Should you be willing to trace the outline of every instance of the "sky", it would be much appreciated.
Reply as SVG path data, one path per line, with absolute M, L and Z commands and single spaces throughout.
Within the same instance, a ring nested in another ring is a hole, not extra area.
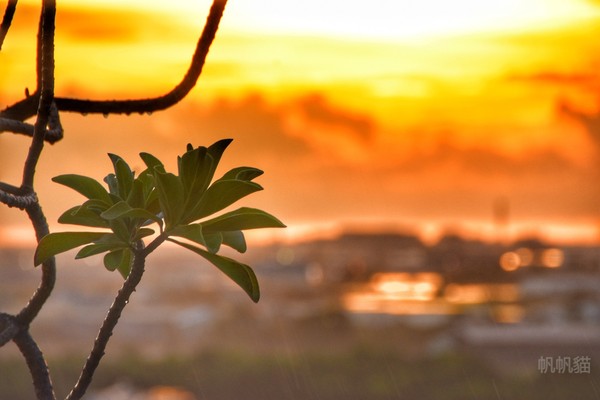
M 451 230 L 487 240 L 534 235 L 568 242 L 597 242 L 600 237 L 600 157 L 600 43 L 600 2 L 588 0 L 505 0 L 501 1 L 375 0 L 371 2 L 230 0 L 198 86 L 185 100 L 172 109 L 149 116 L 85 116 L 64 113 L 65 140 L 45 149 L 36 180 L 39 195 L 53 229 L 69 229 L 55 223 L 62 210 L 81 201 L 78 195 L 49 181 L 56 174 L 77 173 L 100 178 L 110 171 L 109 151 L 123 156 L 134 166 L 141 167 L 138 152 L 152 152 L 173 168 L 176 155 L 183 152 L 186 144 L 207 145 L 225 136 L 235 139 L 223 161 L 223 169 L 243 164 L 262 168 L 266 174 L 258 180 L 266 188 L 244 203 L 270 211 L 288 224 L 288 229 L 264 232 L 262 238 L 284 240 L 331 234 L 343 230 L 409 230 L 430 241 Z M 56 63 L 57 95 L 99 99 L 149 97 L 167 92 L 185 72 L 210 5 L 209 1 L 61 0 L 57 16 Z M 19 99 L 34 83 L 35 29 L 39 2 L 20 0 L 12 28 L 0 53 L 0 109 Z M 28 139 L 0 134 L 0 179 L 18 184 Z M 4 241 L 17 242 L 33 237 L 22 215 L 15 210 L 0 209 Z

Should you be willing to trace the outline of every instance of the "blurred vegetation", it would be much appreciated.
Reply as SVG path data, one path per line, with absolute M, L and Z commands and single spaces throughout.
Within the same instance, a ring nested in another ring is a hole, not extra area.
M 594 374 L 568 375 L 535 373 L 520 376 L 500 374 L 466 355 L 450 354 L 428 358 L 408 357 L 397 352 L 364 345 L 357 345 L 347 351 L 295 353 L 275 352 L 261 353 L 238 350 L 217 349 L 186 356 L 173 356 L 155 360 L 145 359 L 133 353 L 106 360 L 105 367 L 98 371 L 92 390 L 97 390 L 123 381 L 141 389 L 147 389 L 159 385 L 175 386 L 192 392 L 200 399 L 236 400 L 242 398 L 247 400 L 292 399 L 318 399 L 322 400 L 355 399 L 385 400 L 390 399 L 442 399 L 446 400 L 487 399 L 536 400 L 576 398 L 582 400 L 599 398 L 600 378 Z M 0 359 L 0 392 L 12 400 L 30 399 L 33 393 L 23 361 L 16 359 Z M 74 357 L 50 359 L 57 395 L 64 395 L 78 372 L 81 360 Z

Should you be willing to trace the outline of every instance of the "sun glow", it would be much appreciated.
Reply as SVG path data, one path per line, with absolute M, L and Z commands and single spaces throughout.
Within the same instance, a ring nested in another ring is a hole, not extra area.
M 245 31 L 356 38 L 403 40 L 425 39 L 446 36 L 491 32 L 504 32 L 512 30 L 527 30 L 558 25 L 574 19 L 587 19 L 598 15 L 598 10 L 589 2 L 582 0 L 508 0 L 492 1 L 470 0 L 422 0 L 417 2 L 409 0 L 374 0 L 370 2 L 349 2 L 341 0 L 307 0 L 302 2 L 286 1 L 254 0 L 228 3 L 228 9 L 223 22 L 224 28 Z M 158 13 L 178 13 L 182 21 L 196 23 L 201 14 L 206 14 L 212 2 L 208 0 L 172 0 L 168 2 L 139 0 L 90 0 L 85 2 L 85 8 L 92 8 L 154 11 Z M 64 0 L 63 5 L 81 8 L 83 4 L 77 0 Z M 25 0 L 25 3 L 38 4 L 31 0 Z
M 234 17 L 237 25 L 257 30 L 270 30 L 288 32 L 366 38 L 408 39 L 437 37 L 451 35 L 513 30 L 563 22 L 568 18 L 587 18 L 593 14 L 593 7 L 587 3 L 562 0 L 504 0 L 500 1 L 456 0 L 451 2 L 444 0 L 400 1 L 378 0 L 367 2 L 350 2 L 339 0 L 324 1 L 311 0 L 300 2 L 277 2 L 258 0 L 237 5 L 238 11 Z

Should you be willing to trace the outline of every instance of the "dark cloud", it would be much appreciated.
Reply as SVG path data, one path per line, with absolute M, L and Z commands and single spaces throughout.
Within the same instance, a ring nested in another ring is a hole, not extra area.
M 518 74 L 520 73 L 511 74 L 506 78 L 510 81 L 546 85 L 574 86 L 588 88 L 592 86 L 597 87 L 600 82 L 600 78 L 597 74 L 589 72 L 582 72 L 566 73 L 554 71 L 542 71 L 529 74 Z
M 595 146 L 598 151 L 600 151 L 600 112 L 593 113 L 581 111 L 567 100 L 560 100 L 557 105 L 557 112 L 561 115 L 571 119 L 579 123 L 583 126 L 588 137 Z
M 372 138 L 375 127 L 373 120 L 367 116 L 362 114 L 357 114 L 334 106 L 328 102 L 325 96 L 318 94 L 312 94 L 299 99 L 296 104 L 303 116 L 311 123 L 321 123 L 347 129 L 350 132 L 359 140 L 367 141 Z
M 256 158 L 274 155 L 286 159 L 298 159 L 310 152 L 310 146 L 304 138 L 292 136 L 285 126 L 285 107 L 279 106 L 271 106 L 259 94 L 253 94 L 238 100 L 220 99 L 208 105 L 192 104 L 180 109 L 180 114 L 177 123 L 197 141 L 206 142 L 207 138 L 211 140 L 224 137 L 234 137 L 238 148 Z
M 56 32 L 57 40 L 66 39 L 72 42 L 81 42 L 93 45 L 99 42 L 105 43 L 109 42 L 121 44 L 148 40 L 169 37 L 181 33 L 180 23 L 148 11 L 128 9 L 100 9 L 64 6 L 57 8 Z M 19 30 L 24 33 L 35 34 L 39 17 L 40 9 L 32 4 L 19 4 L 11 30 Z

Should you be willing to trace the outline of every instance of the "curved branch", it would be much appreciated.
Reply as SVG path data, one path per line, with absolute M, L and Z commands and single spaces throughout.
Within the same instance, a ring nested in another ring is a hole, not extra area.
M 40 21 L 40 31 L 38 35 L 38 54 L 40 55 L 41 73 L 39 78 L 41 90 L 37 112 L 37 118 L 34 127 L 34 132 L 33 137 L 27 158 L 26 157 L 23 174 L 22 188 L 33 190 L 33 182 L 36 168 L 44 143 L 45 132 L 49 122 L 54 99 L 54 72 L 55 68 L 54 59 L 54 40 L 56 7 L 55 0 L 44 0 Z
M 12 340 L 18 333 L 19 329 L 14 316 L 4 313 L 0 313 L 0 347 Z
M 21 329 L 17 335 L 13 339 L 14 343 L 16 344 L 26 360 L 31 375 L 33 380 L 35 390 L 38 400 L 55 400 L 55 396 L 47 364 L 41 351 L 36 343 L 27 330 Z
M 169 92 L 161 96 L 153 98 L 132 100 L 113 100 L 103 101 L 85 100 L 56 97 L 56 103 L 59 110 L 82 113 L 118 114 L 145 113 L 162 110 L 171 107 L 183 99 L 194 87 L 200 75 L 211 45 L 215 37 L 227 0 L 214 0 L 209 13 L 206 24 L 198 41 L 189 69 L 181 82 Z
M 66 400 L 77 400 L 83 397 L 92 380 L 94 373 L 100 362 L 105 352 L 106 347 L 115 327 L 117 324 L 122 312 L 128 303 L 131 295 L 135 290 L 143 275 L 145 266 L 146 253 L 139 250 L 134 253 L 134 257 L 130 274 L 124 282 L 108 312 L 106 317 L 100 329 L 89 356 L 88 357 L 78 380 L 70 394 L 66 398 Z
M 219 26 L 227 0 L 214 0 L 202 33 L 199 39 L 189 68 L 181 82 L 169 92 L 161 96 L 145 99 L 123 100 L 90 100 L 56 97 L 55 101 L 60 111 L 75 112 L 83 114 L 91 113 L 114 114 L 146 113 L 167 109 L 180 101 L 192 90 L 201 74 L 205 61 Z M 0 113 L 0 117 L 23 121 L 35 115 L 40 94 L 37 90 L 29 96 L 6 108 Z
M 35 192 L 31 192 L 24 194 L 17 194 L 7 191 L 0 187 L 0 203 L 4 204 L 11 208 L 15 207 L 23 210 L 35 204 L 39 201 Z
M 3 44 L 6 36 L 10 27 L 15 13 L 18 0 L 9 0 L 6 7 L 4 15 L 2 21 L 0 25 L 0 51 Z
M 63 138 L 63 129 L 60 120 L 58 109 L 54 102 L 52 105 L 48 123 L 48 128 L 44 135 L 44 140 L 52 145 Z M 21 134 L 26 136 L 33 137 L 34 133 L 34 125 L 9 118 L 0 118 L 0 133 L 5 132 L 9 132 L 17 134 Z
M 37 315 L 53 291 L 56 279 L 56 265 L 54 257 L 42 263 L 42 276 L 40 284 L 28 303 L 19 313 L 16 317 L 20 324 L 28 326 Z M 44 214 L 38 202 L 37 201 L 25 209 L 30 219 L 35 231 L 37 241 L 49 233 L 49 228 Z
M 34 129 L 33 125 L 20 121 L 7 118 L 0 118 L 0 132 L 10 132 L 29 136 L 33 136 Z

